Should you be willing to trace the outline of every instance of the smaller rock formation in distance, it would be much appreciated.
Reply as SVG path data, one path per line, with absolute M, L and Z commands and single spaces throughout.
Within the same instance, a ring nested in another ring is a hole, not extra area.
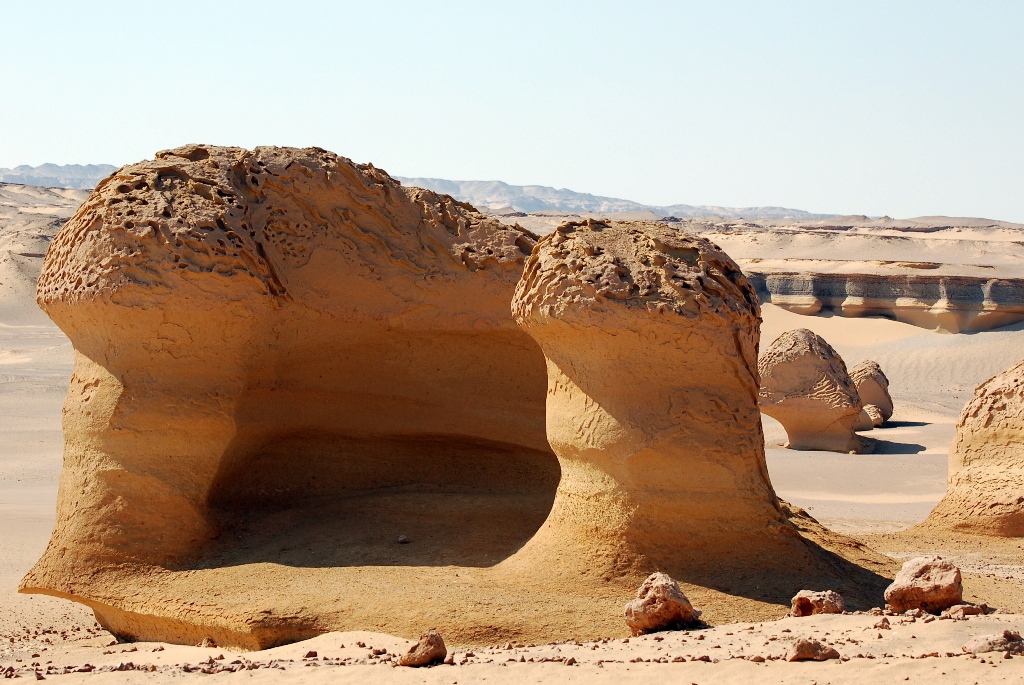
M 935 614 L 962 602 L 963 589 L 960 570 L 950 562 L 939 556 L 924 556 L 911 559 L 905 562 L 891 585 L 885 590 L 884 597 L 892 611 L 901 612 L 918 609 Z
M 442 663 L 447 655 L 447 650 L 443 639 L 436 629 L 432 629 L 420 637 L 419 641 L 412 646 L 408 652 L 400 657 L 399 665 L 413 667 L 425 666 L 436 663 Z
M 635 636 L 642 634 L 681 627 L 696 622 L 702 612 L 695 610 L 674 579 L 664 573 L 657 572 L 650 575 L 639 588 L 636 598 L 627 604 L 624 611 L 626 621 Z
M 761 379 L 759 394 L 759 410 L 779 421 L 787 431 L 790 448 L 801 450 L 821 450 L 855 453 L 870 452 L 874 442 L 856 435 L 855 431 L 862 409 L 861 399 L 841 357 L 824 339 L 807 329 L 795 329 L 782 334 L 762 355 L 758 365 Z
M 846 609 L 842 596 L 831 590 L 819 592 L 807 590 L 801 590 L 791 599 L 791 615 L 797 617 L 808 616 L 818 614 L 841 614 Z
M 960 415 L 949 458 L 949 470 L 946 494 L 922 525 L 985 534 L 1010 537 L 1024 536 L 1024 360 L 981 384 Z
M 871 415 L 873 413 L 866 408 L 873 405 L 882 418 L 882 424 L 873 424 L 876 426 L 881 425 L 893 416 L 894 406 L 888 388 L 890 383 L 878 363 L 871 360 L 865 360 L 850 370 L 850 376 L 854 383 L 866 411 Z

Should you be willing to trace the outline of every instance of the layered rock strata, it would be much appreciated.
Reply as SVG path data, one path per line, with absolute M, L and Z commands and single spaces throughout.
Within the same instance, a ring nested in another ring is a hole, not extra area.
M 894 408 L 889 389 L 889 382 L 879 364 L 871 360 L 865 360 L 849 371 L 865 409 L 874 406 L 874 410 L 868 411 L 873 425 L 882 425 L 892 417 Z M 876 413 L 881 417 L 881 422 L 877 423 Z
M 960 415 L 949 455 L 949 470 L 946 494 L 922 525 L 1009 537 L 1024 537 L 1024 360 L 1016 365 L 981 384 Z
M 987 278 L 982 276 L 797 272 L 783 271 L 771 272 L 759 271 L 757 265 L 743 265 L 762 302 L 771 303 L 800 314 L 814 314 L 824 310 L 833 311 L 848 317 L 882 316 L 925 328 L 953 333 L 988 330 L 1024 321 L 1024 278 Z
M 790 448 L 802 450 L 823 450 L 843 452 L 864 452 L 872 449 L 872 442 L 854 433 L 861 420 L 862 406 L 859 395 L 842 359 L 824 339 L 807 329 L 796 329 L 783 334 L 764 352 L 758 364 L 761 380 L 758 399 L 761 411 L 779 421 L 787 431 Z

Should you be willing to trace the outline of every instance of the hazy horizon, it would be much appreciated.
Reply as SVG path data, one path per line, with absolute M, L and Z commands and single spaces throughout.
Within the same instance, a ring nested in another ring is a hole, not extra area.
M 1024 223 L 1024 131 L 1018 122 L 1024 98 L 1024 48 L 1018 38 L 1024 23 L 1024 6 L 1014 3 L 859 3 L 856 7 L 793 3 L 768 7 L 755 3 L 617 5 L 577 3 L 351 5 L 295 2 L 286 7 L 264 2 L 124 7 L 103 2 L 90 5 L 42 3 L 7 5 L 1 34 L 8 107 L 0 108 L 0 165 L 131 163 L 183 143 L 319 146 L 403 176 L 550 186 L 657 206 L 679 203 L 733 207 L 779 206 L 833 214 L 977 216 Z

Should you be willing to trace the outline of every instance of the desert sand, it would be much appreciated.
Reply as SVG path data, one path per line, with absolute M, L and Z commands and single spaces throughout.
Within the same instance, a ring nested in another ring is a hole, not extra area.
M 370 657 L 370 647 L 399 651 L 418 636 L 411 630 L 395 630 L 399 637 L 365 633 L 331 633 L 261 653 L 146 643 L 112 644 L 112 636 L 101 630 L 85 607 L 52 597 L 15 594 L 19 581 L 42 554 L 53 526 L 62 453 L 61 410 L 74 362 L 70 341 L 21 294 L 5 296 L 0 338 L 0 505 L 3 561 L 0 570 L 0 668 L 24 669 L 38 662 L 40 672 L 132 662 L 157 666 L 145 679 L 194 677 L 221 664 L 245 660 L 276 666 L 223 677 L 374 682 L 522 682 L 623 681 L 746 682 L 898 682 L 928 677 L 957 682 L 1015 682 L 1024 678 L 1024 661 L 953 656 L 970 637 L 1024 627 L 1018 615 L 996 614 L 962 621 L 894 622 L 892 631 L 876 631 L 874 616 L 821 616 L 754 623 L 733 623 L 728 610 L 709 618 L 713 628 L 620 641 L 499 649 L 483 649 L 486 639 L 449 639 L 449 650 L 461 661 L 468 650 L 478 655 L 460 666 L 394 670 Z M 833 529 L 851 535 L 895 559 L 939 551 L 963 569 L 966 599 L 1020 612 L 1024 609 L 1024 554 L 1019 541 L 915 529 L 945 493 L 949 449 L 958 415 L 978 384 L 1020 362 L 1024 328 L 1021 324 L 955 336 L 888 319 L 796 314 L 771 304 L 762 304 L 762 349 L 787 329 L 808 328 L 825 337 L 851 367 L 868 358 L 878 361 L 890 380 L 895 412 L 888 426 L 860 433 L 877 441 L 874 455 L 851 455 L 783 450 L 785 434 L 776 422 L 763 417 L 767 470 L 777 493 Z M 780 656 L 789 640 L 798 635 L 822 636 L 851 660 L 820 663 L 753 662 L 731 656 Z M 89 679 L 134 682 L 144 677 L 138 670 L 95 674 L 82 672 L 58 676 L 61 683 Z M 709 662 L 630 663 L 669 656 L 708 657 Z M 722 594 L 685 590 L 697 608 Z M 763 619 L 783 617 L 789 606 L 765 603 Z M 960 246 L 951 243 L 945 262 L 954 263 Z M 190 663 L 195 675 L 165 665 Z M 301 657 L 317 650 L 317 668 Z M 350 657 L 349 666 L 332 666 L 337 657 Z M 40 257 L 22 257 L 31 266 L 38 270 Z M 560 640 L 578 637 L 564 628 Z

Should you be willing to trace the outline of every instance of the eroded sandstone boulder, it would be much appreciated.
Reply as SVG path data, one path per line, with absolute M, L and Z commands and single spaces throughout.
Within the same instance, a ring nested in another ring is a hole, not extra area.
M 1024 536 L 1024 360 L 1016 365 L 981 384 L 961 413 L 949 456 L 949 470 L 946 494 L 922 525 L 932 527 L 1011 537 Z
M 842 596 L 832 590 L 820 591 L 800 590 L 791 601 L 791 615 L 798 617 L 808 616 L 818 614 L 841 614 L 846 609 Z
M 896 612 L 903 612 L 909 610 L 920 610 L 935 614 L 962 602 L 963 589 L 960 570 L 950 562 L 939 556 L 924 556 L 911 559 L 905 562 L 892 583 L 885 591 L 884 598 L 891 609 Z
M 788 651 L 785 659 L 790 662 L 803 661 L 823 661 L 840 658 L 840 653 L 832 647 L 817 640 L 810 638 L 799 638 L 793 642 Z
M 636 598 L 627 604 L 624 611 L 626 621 L 633 635 L 637 635 L 682 627 L 699 619 L 701 612 L 695 609 L 672 578 L 664 573 L 656 572 L 648 577 L 638 590 Z
M 866 408 L 873 405 L 882 417 L 882 423 L 890 419 L 894 410 L 893 403 L 888 389 L 889 382 L 879 364 L 871 360 L 865 360 L 850 370 L 850 376 L 854 383 L 863 404 Z
M 862 412 L 862 403 L 842 359 L 824 339 L 807 329 L 798 329 L 782 333 L 762 355 L 758 365 L 761 379 L 759 394 L 759 410 L 779 421 L 787 431 L 790 449 L 825 450 L 843 452 L 867 452 L 873 447 L 872 441 L 856 435 L 855 430 Z
M 447 655 L 447 650 L 443 639 L 436 629 L 431 629 L 419 638 L 418 642 L 412 645 L 407 653 L 401 656 L 399 660 L 399 666 L 420 667 L 443 662 Z
M 979 654 L 993 652 L 1008 652 L 1012 654 L 1024 654 L 1024 640 L 1018 632 L 1010 630 L 1004 630 L 1001 634 L 997 635 L 978 636 L 973 638 L 962 647 L 962 652 L 973 654 Z

